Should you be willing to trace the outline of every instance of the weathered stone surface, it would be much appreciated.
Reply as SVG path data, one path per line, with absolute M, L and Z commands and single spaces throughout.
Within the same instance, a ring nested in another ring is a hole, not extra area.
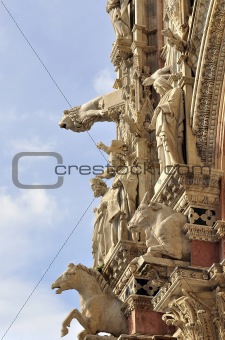
M 67 110 L 60 122 L 60 126 L 75 132 L 87 131 L 97 122 L 111 121 L 116 123 L 117 135 L 111 145 L 107 146 L 102 142 L 95 145 L 109 155 L 109 164 L 113 171 L 109 175 L 106 170 L 100 177 L 91 180 L 94 197 L 103 197 L 95 212 L 95 224 L 93 236 L 94 266 L 99 268 L 113 291 L 118 295 L 118 299 L 108 291 L 103 294 L 107 301 L 94 308 L 92 320 L 95 324 L 92 329 L 87 324 L 86 305 L 81 313 L 76 310 L 72 311 L 64 323 L 63 329 L 64 335 L 72 318 L 76 316 L 85 329 L 79 336 L 88 340 L 100 338 L 97 334 L 102 313 L 106 317 L 103 329 L 122 340 L 145 340 L 177 339 L 181 340 L 206 339 L 225 340 L 224 314 L 225 308 L 225 268 L 224 261 L 218 264 L 225 257 L 224 196 L 225 146 L 224 92 L 225 88 L 225 41 L 224 37 L 225 17 L 225 0 L 200 0 L 196 1 L 164 0 L 107 0 L 107 8 L 116 36 L 111 55 L 111 60 L 117 73 L 114 88 L 118 90 L 96 98 L 78 107 Z M 116 301 L 118 322 L 114 325 L 114 314 L 105 309 Z M 124 317 L 120 309 L 123 300 L 123 311 L 128 321 L 128 328 L 124 328 Z M 114 178 L 109 188 L 101 179 Z M 150 198 L 144 197 L 146 192 L 150 193 Z M 114 338 L 103 336 L 104 340 Z
M 79 264 L 79 265 L 70 264 L 67 269 L 52 285 L 52 289 L 57 289 L 56 293 L 59 294 L 64 290 L 73 289 L 77 290 L 80 295 L 81 309 L 81 313 L 76 309 L 72 310 L 63 322 L 61 332 L 62 336 L 66 335 L 72 319 L 76 318 L 80 324 L 85 328 L 78 336 L 78 340 L 83 340 L 88 333 L 94 335 L 100 332 L 105 332 L 117 336 L 127 331 L 127 326 L 125 318 L 121 310 L 122 303 L 118 298 L 111 290 L 109 286 L 100 273 L 92 269 Z
M 184 234 L 182 229 L 187 220 L 183 214 L 175 212 L 174 210 L 164 204 L 151 202 L 147 192 L 141 204 L 128 225 L 128 228 L 133 232 L 137 232 L 145 229 L 146 237 L 146 244 L 148 248 L 147 253 L 152 256 L 179 259 L 188 259 L 190 252 L 190 245 Z

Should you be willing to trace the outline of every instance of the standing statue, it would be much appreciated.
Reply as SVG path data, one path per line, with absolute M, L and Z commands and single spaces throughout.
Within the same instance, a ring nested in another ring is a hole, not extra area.
M 107 253 L 111 246 L 109 233 L 111 226 L 108 220 L 108 216 L 107 203 L 109 199 L 109 190 L 107 186 L 103 180 L 96 177 L 90 180 L 91 187 L 93 191 L 94 197 L 102 197 L 99 206 L 94 210 L 95 214 L 95 218 L 93 235 L 92 240 L 92 251 L 94 259 L 94 268 L 100 266 L 104 265 L 104 259 Z
M 128 230 L 127 226 L 129 221 L 133 215 L 136 209 L 136 201 L 137 193 L 138 179 L 137 174 L 132 171 L 132 167 L 125 166 L 119 170 L 115 177 L 110 190 L 110 198 L 108 204 L 108 209 L 109 221 L 111 224 L 111 236 L 112 248 L 121 240 L 129 240 Z
M 128 8 L 129 0 L 108 0 L 107 2 L 106 11 L 109 13 L 110 17 L 116 36 L 117 40 L 119 38 L 131 38 L 130 19 L 129 21 Z
M 184 163 L 182 151 L 184 124 L 184 117 L 183 96 L 181 88 L 177 87 L 173 88 L 169 83 L 167 79 L 168 75 L 168 67 L 157 71 L 150 77 L 146 79 L 143 84 L 144 86 L 153 85 L 156 91 L 160 96 L 161 98 L 156 108 L 151 122 L 147 127 L 150 131 L 155 130 L 156 132 L 156 136 L 158 152 L 158 156 L 160 165 L 160 172 L 162 173 L 165 167 L 177 164 L 182 164 Z
M 127 224 L 134 213 L 136 209 L 136 203 L 138 180 L 137 174 L 135 172 L 135 167 L 129 166 L 126 165 L 126 161 L 129 157 L 127 153 L 128 149 L 127 145 L 121 140 L 113 140 L 110 147 L 108 147 L 102 143 L 97 144 L 98 148 L 102 150 L 108 154 L 110 166 L 103 174 L 98 176 L 100 178 L 109 178 L 114 177 L 112 185 L 107 194 L 107 214 L 108 220 L 111 225 L 110 232 L 110 236 L 111 250 L 121 240 L 128 240 L 129 238 Z

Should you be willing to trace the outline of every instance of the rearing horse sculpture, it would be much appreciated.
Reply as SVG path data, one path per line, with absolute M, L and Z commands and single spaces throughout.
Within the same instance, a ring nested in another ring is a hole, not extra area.
M 52 285 L 52 289 L 57 289 L 56 294 L 60 294 L 63 290 L 73 289 L 77 290 L 80 295 L 80 301 L 81 307 L 80 312 L 76 309 L 72 310 L 62 324 L 61 337 L 65 336 L 68 332 L 72 319 L 77 319 L 79 323 L 83 326 L 84 330 L 78 334 L 78 339 L 83 340 L 87 334 L 95 335 L 99 332 L 104 332 L 112 334 L 114 336 L 118 336 L 127 332 L 126 320 L 121 310 L 122 302 L 112 291 L 108 284 L 100 273 L 93 269 L 84 266 L 80 264 L 77 265 L 69 264 L 68 268 Z

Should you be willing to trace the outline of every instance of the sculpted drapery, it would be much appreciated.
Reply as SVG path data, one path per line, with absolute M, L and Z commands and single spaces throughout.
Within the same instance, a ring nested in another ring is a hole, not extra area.
M 116 36 L 116 38 L 131 38 L 131 34 L 130 23 L 128 12 L 128 6 L 129 0 L 121 0 L 123 1 L 117 0 L 108 0 L 107 2 L 106 11 L 109 13 L 110 17 Z

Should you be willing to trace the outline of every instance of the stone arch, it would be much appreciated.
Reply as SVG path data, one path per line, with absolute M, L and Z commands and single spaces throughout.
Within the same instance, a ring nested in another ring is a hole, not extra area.
M 205 25 L 205 31 L 203 37 L 196 77 L 193 95 L 192 110 L 192 115 L 193 119 L 191 123 L 193 131 L 196 136 L 196 140 L 198 153 L 203 163 L 210 166 L 222 169 L 215 158 L 220 146 L 224 151 L 222 139 L 218 145 L 218 133 L 221 139 L 224 134 L 224 127 L 220 127 L 223 125 L 220 120 L 223 114 L 223 120 L 224 120 L 224 84 L 225 62 L 225 0 L 212 0 L 209 7 L 208 16 Z M 223 113 L 219 113 L 221 109 Z

